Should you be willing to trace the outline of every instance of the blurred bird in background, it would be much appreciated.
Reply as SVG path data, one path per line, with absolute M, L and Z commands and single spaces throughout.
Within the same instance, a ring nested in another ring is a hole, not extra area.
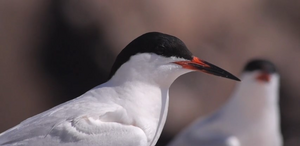
M 176 136 L 168 146 L 246 146 L 283 146 L 282 137 L 280 129 L 280 118 L 278 98 L 279 98 L 279 74 L 276 72 L 275 67 L 271 62 L 264 60 L 251 60 L 245 67 L 241 77 L 242 82 L 238 84 L 228 102 L 215 112 L 205 117 L 200 118 Z
M 250 58 L 265 58 L 272 61 L 276 65 L 281 78 L 280 95 L 285 98 L 280 98 L 281 125 L 284 142 L 284 146 L 300 146 L 300 92 L 299 88 L 300 78 L 299 74 L 300 69 L 294 65 L 300 58 L 300 3 L 295 0 L 288 1 L 274 0 L 254 0 L 194 1 L 190 0 L 180 1 L 167 0 L 163 1 L 109 1 L 93 0 L 89 1 L 79 0 L 75 1 L 69 0 L 29 0 L 25 1 L 9 0 L 0 0 L 0 7 L 0 107 L 0 133 L 28 118 L 43 111 L 81 95 L 90 89 L 106 81 L 115 58 L 124 46 L 137 36 L 146 32 L 157 31 L 175 35 L 189 45 L 190 50 L 200 58 L 221 66 L 237 75 Z M 180 131 L 197 118 L 208 114 L 217 109 L 227 101 L 236 83 L 229 80 L 216 78 L 211 76 L 191 74 L 179 77 L 169 90 L 171 97 L 167 121 L 157 146 L 164 146 Z

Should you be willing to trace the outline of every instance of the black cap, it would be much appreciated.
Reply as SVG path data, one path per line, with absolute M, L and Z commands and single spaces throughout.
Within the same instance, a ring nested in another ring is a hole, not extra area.
M 257 59 L 249 61 L 245 68 L 244 67 L 244 71 L 257 71 L 257 70 L 269 73 L 275 73 L 276 71 L 276 69 L 274 65 L 269 61 L 261 59 Z
M 130 57 L 139 53 L 155 53 L 155 54 L 167 57 L 171 57 L 172 56 L 189 60 L 190 60 L 194 59 L 192 53 L 188 50 L 186 46 L 181 40 L 176 37 L 170 35 L 157 32 L 151 32 L 144 34 L 135 39 L 131 42 L 120 52 L 115 61 L 112 68 L 110 73 L 109 78 L 111 78 L 123 63 L 127 62 L 130 58 Z

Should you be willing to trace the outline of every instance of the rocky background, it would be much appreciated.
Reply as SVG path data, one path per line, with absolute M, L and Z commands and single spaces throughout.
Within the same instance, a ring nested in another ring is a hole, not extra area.
M 174 35 L 183 40 L 192 52 L 197 56 L 221 67 L 236 75 L 240 74 L 244 64 L 253 58 L 265 58 L 275 63 L 281 75 L 281 100 L 280 98 L 282 132 L 285 140 L 285 146 L 300 146 L 300 140 L 300 68 L 298 64 L 300 60 L 300 2 L 296 0 L 283 1 L 277 0 L 239 0 L 205 1 L 192 0 L 138 1 L 129 0 L 125 1 L 79 0 L 28 0 L 24 1 L 14 0 L 0 0 L 0 123 L 0 133 L 27 118 L 80 95 L 89 89 L 105 81 L 116 56 L 131 40 L 146 32 L 157 31 Z M 228 98 L 236 82 L 204 74 L 192 73 L 177 79 L 170 89 L 170 106 L 168 119 L 161 138 L 157 146 L 162 146 L 184 127 L 196 118 L 211 112 L 221 106 Z

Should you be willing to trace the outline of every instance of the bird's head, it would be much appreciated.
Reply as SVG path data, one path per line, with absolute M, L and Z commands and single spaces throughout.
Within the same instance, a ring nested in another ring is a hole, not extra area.
M 269 101 L 273 101 L 277 102 L 279 89 L 279 75 L 276 71 L 275 66 L 270 62 L 266 60 L 258 59 L 256 59 L 254 60 L 249 61 L 245 67 L 241 77 L 242 81 L 237 87 L 238 88 L 237 92 L 238 95 L 248 99 L 249 100 L 258 102 L 263 105 L 266 103 L 273 103 L 271 104 L 275 103 Z
M 275 66 L 270 62 L 266 60 L 259 59 L 255 59 L 248 62 L 244 69 L 243 74 L 243 78 L 247 79 L 258 84 L 265 85 L 272 84 L 273 82 L 277 82 L 279 79 Z
M 179 39 L 173 36 L 161 33 L 155 32 L 151 32 L 140 36 L 131 42 L 119 53 L 110 73 L 110 78 L 116 80 L 122 80 L 122 78 L 128 80 L 144 80 L 150 82 L 156 83 L 162 85 L 170 86 L 173 81 L 178 77 L 183 74 L 193 71 L 199 71 L 214 75 L 223 77 L 239 81 L 240 80 L 228 72 L 214 65 L 202 60 L 195 56 L 189 51 L 184 43 Z

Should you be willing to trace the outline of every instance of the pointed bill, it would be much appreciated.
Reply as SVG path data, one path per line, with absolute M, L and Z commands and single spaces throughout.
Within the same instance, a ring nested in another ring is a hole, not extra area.
M 230 79 L 238 81 L 240 81 L 241 80 L 230 73 L 223 69 L 205 61 L 198 59 L 200 58 L 194 57 L 193 58 L 191 61 L 183 61 L 173 62 L 175 63 L 182 66 L 182 67 L 187 69 L 199 71 L 214 75 Z

